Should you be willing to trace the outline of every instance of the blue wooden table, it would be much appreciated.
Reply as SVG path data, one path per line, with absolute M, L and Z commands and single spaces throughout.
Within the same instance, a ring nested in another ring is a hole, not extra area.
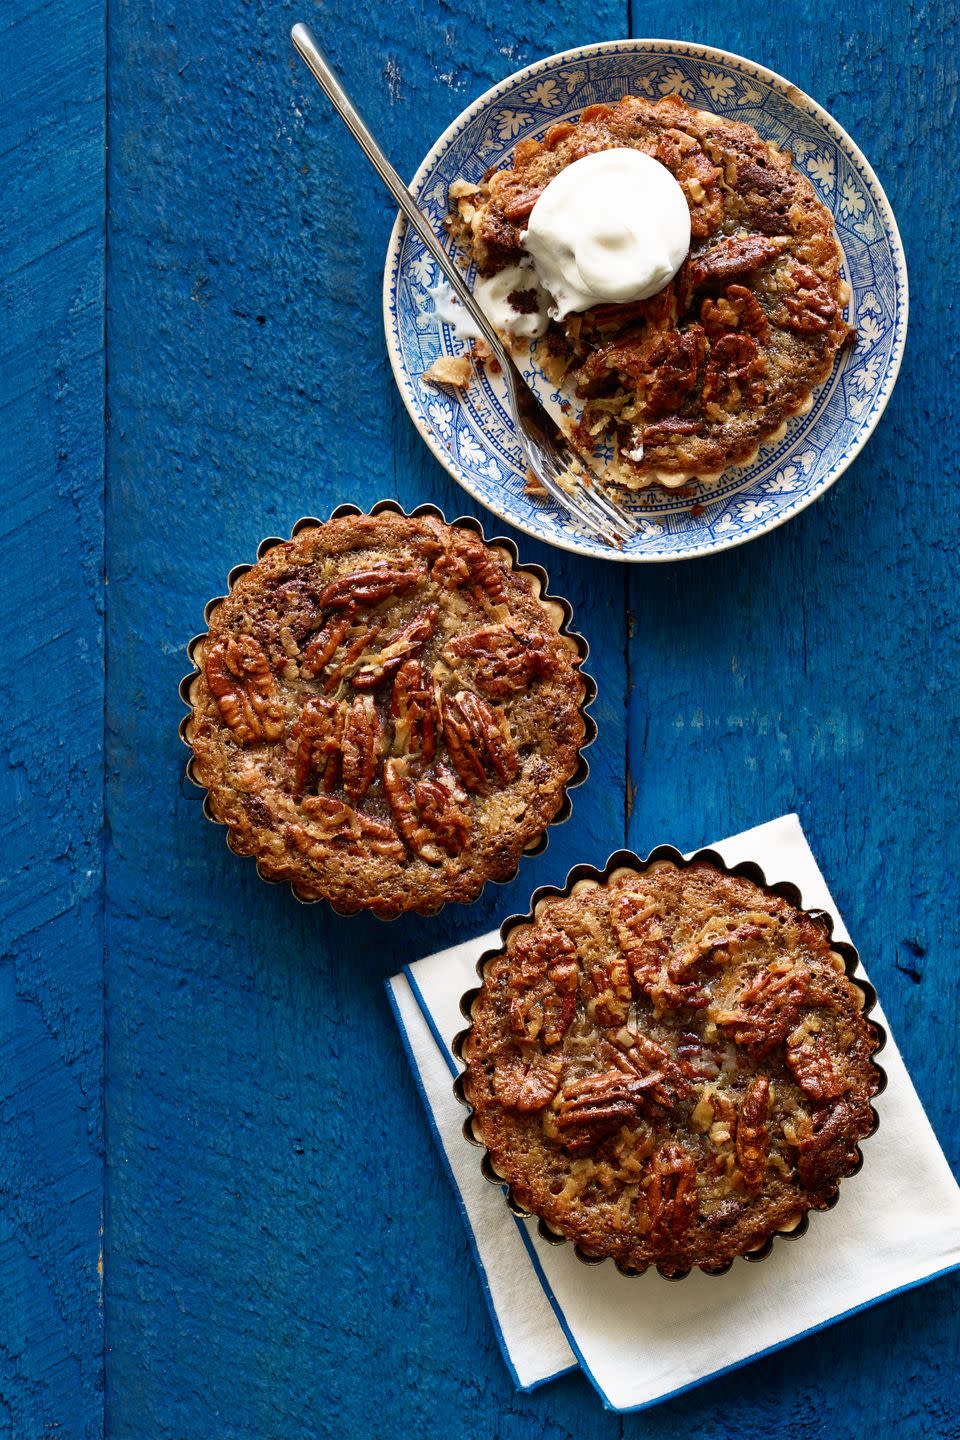
M 578 860 L 669 839 L 685 849 L 796 808 L 873 978 L 947 1157 L 958 1168 L 956 916 L 958 912 L 957 500 L 957 36 L 951 4 L 761 3 L 538 0 L 401 0 L 377 7 L 362 0 L 7 0 L 0 14 L 0 392 L 5 545 L 0 788 L 7 854 L 0 886 L 0 1435 L 18 1440 L 296 1440 L 300 1437 L 681 1437 L 960 1436 L 955 1397 L 958 1281 L 944 1279 L 639 1417 L 607 1415 L 579 1375 L 524 1396 L 512 1388 L 381 988 L 403 961 L 489 927 Z M 294 20 L 310 20 L 404 173 L 472 96 L 524 63 L 575 43 L 665 33 L 741 52 L 785 74 L 827 106 L 871 159 L 899 217 L 912 279 L 911 331 L 900 385 L 869 447 L 825 499 L 770 537 L 712 560 L 630 570 L 517 543 L 574 602 L 600 686 L 591 778 L 547 852 L 471 909 L 385 925 L 298 906 L 229 853 L 183 778 L 176 689 L 205 602 L 263 537 L 342 500 L 435 500 L 452 515 L 471 509 L 416 436 L 392 386 L 381 333 L 379 289 L 392 209 L 287 43 Z

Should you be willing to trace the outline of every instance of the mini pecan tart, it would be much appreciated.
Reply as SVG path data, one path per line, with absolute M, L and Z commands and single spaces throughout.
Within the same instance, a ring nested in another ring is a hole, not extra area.
M 490 173 L 480 186 L 454 186 L 448 227 L 486 278 L 521 261 L 523 230 L 541 192 L 563 168 L 593 152 L 626 146 L 649 154 L 670 170 L 686 195 L 691 217 L 692 246 L 677 276 L 658 295 L 628 304 L 604 304 L 551 323 L 546 339 L 544 367 L 553 383 L 561 383 L 583 403 L 575 440 L 584 452 L 613 444 L 607 478 L 635 490 L 655 483 L 671 489 L 693 478 L 716 479 L 728 466 L 750 462 L 761 442 L 783 432 L 788 417 L 809 409 L 813 389 L 830 374 L 838 349 L 855 337 L 841 313 L 851 294 L 840 273 L 841 257 L 830 214 L 790 157 L 747 125 L 694 109 L 674 95 L 653 102 L 629 95 L 613 106 L 598 104 L 585 109 L 577 123 L 560 122 L 542 140 L 524 139 L 515 148 L 514 166 Z
M 183 695 L 192 710 L 182 731 L 194 754 L 189 774 L 208 791 L 207 812 L 229 827 L 229 844 L 239 854 L 255 855 L 263 878 L 290 882 L 301 900 L 327 899 L 344 914 L 367 908 L 385 919 L 409 910 L 430 914 L 447 901 L 471 901 L 488 879 L 503 881 L 514 875 L 522 853 L 542 845 L 544 828 L 570 808 L 564 792 L 587 773 L 579 750 L 594 733 L 582 710 L 595 692 L 579 668 L 587 647 L 566 630 L 570 606 L 548 595 L 543 571 L 518 568 L 510 542 L 489 543 L 467 522 L 448 526 L 430 506 L 410 517 L 388 503 L 369 515 L 338 512 L 329 522 L 303 521 L 289 542 L 265 542 L 259 561 L 235 578 L 230 594 L 208 611 L 209 631 L 189 647 L 198 673 L 186 680 Z
M 622 853 L 601 873 L 581 867 L 565 891 L 538 892 L 530 916 L 505 922 L 503 948 L 480 960 L 481 987 L 464 997 L 463 1008 L 471 1023 L 454 1044 L 466 1068 L 456 1083 L 459 1096 L 472 1110 L 468 1135 L 486 1147 L 485 1171 L 499 1183 L 507 1181 L 513 1208 L 541 1217 L 541 1233 L 575 1241 L 582 1259 L 613 1258 L 624 1273 L 639 1274 L 652 1265 L 676 1279 L 695 1267 L 719 1274 L 738 1256 L 763 1257 L 776 1234 L 802 1234 L 808 1211 L 834 1204 L 841 1179 L 860 1166 L 858 1143 L 876 1128 L 871 1102 L 885 1078 L 872 1058 L 883 1037 L 865 1016 L 875 996 L 850 976 L 858 961 L 852 947 L 833 943 L 829 917 L 799 909 L 794 887 L 767 887 L 755 866 L 727 871 L 710 851 L 688 863 L 668 846 L 645 861 Z

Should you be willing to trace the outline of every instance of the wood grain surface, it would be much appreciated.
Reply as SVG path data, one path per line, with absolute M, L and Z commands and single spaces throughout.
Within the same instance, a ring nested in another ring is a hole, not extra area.
M 0 1155 L 0 1435 L 82 1437 L 99 1433 L 100 977 L 105 954 L 105 1431 L 110 1440 L 290 1440 L 325 1437 L 724 1440 L 960 1436 L 955 1397 L 960 1285 L 942 1280 L 640 1416 L 610 1416 L 577 1374 L 527 1396 L 513 1390 L 381 987 L 404 961 L 490 927 L 579 859 L 599 861 L 620 844 L 693 846 L 796 808 L 866 962 L 948 1159 L 958 1169 L 956 917 L 958 802 L 956 408 L 956 33 L 950 4 L 762 3 L 535 0 L 397 0 L 381 7 L 349 0 L 110 0 L 107 41 L 107 445 L 105 530 L 99 521 L 101 383 L 103 0 L 69 0 L 74 65 L 36 76 L 19 59 L 4 72 L 3 102 L 37 109 L 18 150 L 4 145 L 14 196 L 0 222 L 15 238 L 3 303 L 19 338 L 0 358 L 5 429 L 19 437 L 0 463 L 19 537 L 3 579 L 29 616 L 0 679 L 8 722 L 0 778 L 13 842 L 0 900 L 14 943 L 0 968 L 5 1139 Z M 900 219 L 911 276 L 911 327 L 901 382 L 868 449 L 823 500 L 773 535 L 715 559 L 626 570 L 516 541 L 574 604 L 600 688 L 590 777 L 545 853 L 472 907 L 386 925 L 301 906 L 228 851 L 184 777 L 176 688 L 205 603 L 263 538 L 346 500 L 436 501 L 450 516 L 474 509 L 417 438 L 392 384 L 381 331 L 380 286 L 392 207 L 287 42 L 291 23 L 308 19 L 404 174 L 475 94 L 522 65 L 567 46 L 635 33 L 710 42 L 770 65 L 824 103 L 871 159 Z M 106 593 L 106 840 L 101 870 L 99 604 Z M 19 47 L 54 8 L 12 0 L 1 21 Z
M 86 1440 L 102 1433 L 103 1332 L 99 1274 L 103 1193 L 102 1092 L 103 1048 L 103 630 L 105 34 L 102 0 L 6 0 L 0 11 L 0 485 L 3 536 L 0 791 L 4 851 L 0 875 L 0 1437 Z

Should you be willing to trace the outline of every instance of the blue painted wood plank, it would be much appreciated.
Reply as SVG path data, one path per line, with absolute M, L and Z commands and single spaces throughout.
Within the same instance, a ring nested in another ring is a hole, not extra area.
M 339 500 L 435 500 L 452 516 L 472 508 L 415 436 L 387 369 L 380 312 L 382 270 L 393 210 L 288 44 L 289 26 L 304 13 L 289 4 L 233 7 L 211 34 L 210 6 L 181 0 L 120 0 L 110 8 L 108 675 L 109 750 L 107 1176 L 108 1435 L 117 1439 L 371 1434 L 371 1413 L 384 1415 L 384 1433 L 470 1433 L 481 1395 L 507 1435 L 525 1430 L 533 1401 L 516 1396 L 499 1354 L 453 1198 L 439 1168 L 381 985 L 407 959 L 493 925 L 498 914 L 524 906 L 535 884 L 562 876 L 579 855 L 623 838 L 625 581 L 616 567 L 586 566 L 517 537 L 522 556 L 541 561 L 581 614 L 607 612 L 607 634 L 592 667 L 604 682 L 592 783 L 576 795 L 574 818 L 514 883 L 432 920 L 346 922 L 264 886 L 203 819 L 192 787 L 181 788 L 176 685 L 185 667 L 183 646 L 231 566 L 304 513 L 327 513 Z M 403 171 L 411 174 L 434 139 L 476 92 L 537 54 L 578 40 L 577 6 L 522 4 L 513 15 L 477 18 L 441 3 L 358 8 L 339 0 L 314 17 L 317 29 Z M 577 1384 L 554 1392 L 548 1404 L 587 1439 L 616 1431 Z M 626 8 L 601 0 L 595 22 L 602 35 L 618 33 Z
M 959 434 L 956 367 L 945 369 L 959 312 L 953 288 L 939 283 L 942 261 L 957 245 L 956 187 L 943 182 L 953 171 L 956 41 L 951 6 L 794 6 L 789 27 L 775 9 L 742 12 L 712 0 L 696 7 L 696 27 L 682 33 L 765 62 L 821 101 L 858 143 L 878 174 L 900 223 L 911 280 L 910 334 L 903 372 L 885 416 L 867 448 L 832 491 L 789 525 L 749 546 L 689 567 L 648 568 L 633 576 L 631 670 L 639 678 L 628 740 L 634 790 L 630 835 L 638 849 L 669 838 L 684 849 L 792 809 L 798 810 L 844 917 L 865 958 L 918 1089 L 956 1173 L 960 1156 L 956 1060 L 960 1002 L 956 973 L 958 767 L 948 735 L 957 735 L 957 509 L 944 492 L 944 476 L 955 474 Z M 751 1376 L 726 1378 L 702 1397 L 678 1402 L 651 1426 L 625 1423 L 624 1433 L 674 1435 L 709 1409 L 737 1417 L 717 1434 L 747 1434 L 775 1415 L 785 1435 L 819 1434 L 822 1415 L 843 1416 L 838 1433 L 955 1435 L 959 1284 L 955 1276 L 847 1322 L 841 1328 L 764 1361 Z M 655 9 L 634 4 L 635 34 L 654 24 Z
M 0 747 L 0 809 L 4 817 L 4 861 L 0 887 L 0 1434 L 22 1440 L 58 1436 L 89 1440 L 102 1433 L 102 1317 L 99 1276 L 103 1190 L 102 1123 L 102 722 L 104 701 L 102 615 L 105 36 L 102 0 L 71 0 L 59 6 L 34 0 L 9 0 L 0 14 L 0 286 L 4 341 L 0 351 L 0 492 L 3 498 L 3 656 L 0 699 L 5 719 Z

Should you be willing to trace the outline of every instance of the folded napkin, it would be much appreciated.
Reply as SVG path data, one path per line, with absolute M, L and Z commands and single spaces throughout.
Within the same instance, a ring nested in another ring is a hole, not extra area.
M 386 987 L 440 1153 L 455 1187 L 503 1355 L 518 1387 L 527 1391 L 579 1365 L 610 1409 L 625 1411 L 645 1408 L 887 1298 L 960 1267 L 960 1191 L 922 1108 L 878 1004 L 872 1015 L 889 1035 L 878 1058 L 889 1082 L 875 1103 L 881 1121 L 877 1133 L 863 1142 L 864 1164 L 859 1174 L 843 1181 L 837 1208 L 812 1215 L 809 1232 L 794 1243 L 777 1239 L 768 1258 L 754 1265 L 738 1260 L 726 1275 L 711 1278 L 696 1270 L 679 1283 L 667 1283 L 654 1269 L 635 1279 L 621 1276 L 610 1261 L 590 1268 L 577 1261 L 572 1245 L 551 1246 L 538 1237 L 535 1220 L 520 1221 L 509 1212 L 501 1192 L 481 1176 L 480 1153 L 461 1133 L 466 1114 L 450 1088 L 458 1067 L 449 1045 L 465 1022 L 458 1008 L 462 994 L 477 983 L 475 961 L 500 938 L 495 931 L 407 966 Z M 849 939 L 795 815 L 788 815 L 713 846 L 729 865 L 755 859 L 771 883 L 787 879 L 798 885 L 806 908 L 825 909 L 835 918 L 837 939 Z

